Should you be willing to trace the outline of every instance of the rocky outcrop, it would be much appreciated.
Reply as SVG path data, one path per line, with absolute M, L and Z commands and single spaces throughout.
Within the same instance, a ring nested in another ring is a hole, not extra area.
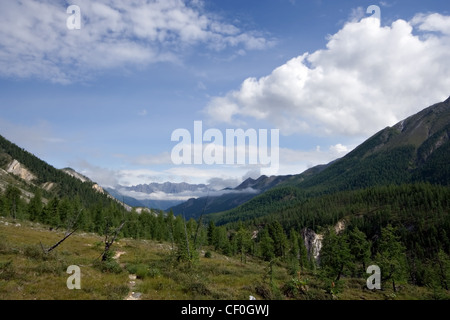
M 105 194 L 105 192 L 102 187 L 97 184 L 94 184 L 92 187 L 94 190 L 102 194 Z
M 346 229 L 346 222 L 345 220 L 341 220 L 339 221 L 338 221 L 336 225 L 334 227 L 336 234 L 338 234 L 338 235 L 343 231 Z
M 6 170 L 8 173 L 13 174 L 28 182 L 30 182 L 36 179 L 36 176 L 34 175 L 27 169 L 18 161 L 17 160 L 13 160 Z
M 316 234 L 312 229 L 304 228 L 301 232 L 308 254 L 308 259 L 313 259 L 318 265 L 320 262 L 320 252 L 322 248 L 323 241 L 324 235 L 322 234 Z M 336 234 L 342 233 L 346 228 L 347 224 L 345 220 L 341 220 L 336 223 L 337 224 L 333 227 Z
M 92 182 L 89 178 L 77 172 L 74 169 L 70 168 L 65 168 L 60 170 L 71 176 L 83 182 Z
M 47 191 L 51 191 L 56 185 L 55 183 L 51 182 L 47 182 L 43 184 L 42 187 L 43 189 Z
M 319 263 L 320 257 L 320 251 L 322 247 L 323 235 L 319 234 L 316 234 L 313 230 L 306 228 L 301 231 L 301 232 L 308 254 L 308 258 L 310 259 L 314 259 L 315 263 Z

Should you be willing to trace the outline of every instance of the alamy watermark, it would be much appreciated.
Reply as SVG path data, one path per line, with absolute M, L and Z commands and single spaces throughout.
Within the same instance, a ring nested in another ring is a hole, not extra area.
M 71 5 L 66 9 L 67 14 L 71 15 L 67 18 L 66 25 L 69 30 L 80 30 L 81 28 L 81 10 L 79 6 L 75 5 Z
M 372 5 L 368 7 L 366 11 L 367 14 L 372 14 L 372 16 L 370 17 L 377 18 L 379 20 L 381 20 L 381 10 L 379 6 L 375 5 Z
M 372 265 L 367 268 L 366 273 L 372 274 L 367 280 L 366 285 L 367 283 L 367 288 L 370 290 L 381 290 L 381 271 L 379 266 L 375 265 Z
M 261 165 L 261 174 L 268 175 L 276 175 L 279 169 L 279 129 L 270 129 L 270 147 L 269 144 L 269 129 L 263 129 L 258 130 L 254 129 L 226 129 L 225 136 L 220 130 L 212 128 L 203 132 L 203 121 L 194 121 L 193 136 L 188 129 L 178 129 L 174 130 L 171 136 L 171 141 L 180 142 L 172 149 L 171 158 L 172 162 L 177 165 L 200 165 L 204 164 L 209 165 Z
M 66 283 L 69 290 L 73 290 L 75 289 L 80 290 L 81 288 L 81 271 L 80 267 L 75 265 L 72 265 L 68 267 L 66 272 L 72 275 L 68 277 L 68 278 Z

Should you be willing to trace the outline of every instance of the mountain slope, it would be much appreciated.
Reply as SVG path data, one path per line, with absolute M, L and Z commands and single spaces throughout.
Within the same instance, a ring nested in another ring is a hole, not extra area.
M 195 194 L 205 194 L 212 189 L 204 184 L 173 183 L 169 182 L 164 183 L 160 183 L 142 184 L 134 186 L 121 186 L 119 185 L 113 188 L 107 188 L 106 190 L 119 201 L 123 201 L 124 203 L 133 207 L 146 207 L 161 210 L 165 210 L 184 202 L 183 198 L 186 199 L 186 195 Z
M 240 220 L 247 220 L 270 215 L 274 217 L 285 212 L 294 212 L 296 207 L 301 207 L 305 201 L 317 196 L 351 190 L 357 190 L 376 186 L 397 185 L 419 182 L 426 182 L 446 186 L 450 185 L 450 99 L 432 106 L 408 118 L 394 126 L 382 130 L 370 138 L 344 157 L 335 161 L 327 166 L 308 175 L 304 173 L 294 176 L 279 184 L 276 188 L 269 190 L 241 206 L 225 212 L 214 214 L 210 218 L 222 224 Z
M 4 138 L 0 135 L 0 191 L 6 190 L 9 186 L 13 186 L 19 189 L 25 201 L 29 201 L 37 191 L 40 191 L 46 201 L 54 197 L 59 198 L 80 199 L 82 206 L 90 206 L 95 203 L 101 203 L 106 204 L 112 201 L 108 196 L 98 185 L 70 169 L 59 170 L 50 165 Z
M 332 192 L 342 190 L 358 189 L 377 185 L 396 184 L 423 181 L 448 185 L 450 180 L 448 156 L 450 152 L 449 138 L 450 134 L 450 98 L 443 102 L 432 106 L 400 122 L 395 126 L 386 128 L 373 136 L 343 158 L 336 161 L 321 172 L 305 180 L 299 175 L 288 182 L 292 185 L 320 192 Z
M 249 201 L 259 194 L 276 186 L 290 178 L 290 176 L 270 176 L 272 177 L 262 176 L 256 179 L 249 178 L 236 187 L 231 189 L 222 190 L 223 194 L 218 196 L 202 197 L 196 199 L 192 198 L 185 202 L 170 208 L 175 215 L 183 214 L 186 219 L 194 218 L 195 219 L 199 218 L 202 213 L 206 214 L 228 210 L 239 206 Z

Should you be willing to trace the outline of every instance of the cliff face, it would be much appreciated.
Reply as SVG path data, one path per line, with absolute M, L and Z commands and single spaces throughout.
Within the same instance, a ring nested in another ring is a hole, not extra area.
M 322 247 L 323 235 L 319 234 L 317 234 L 312 230 L 306 228 L 302 230 L 301 234 L 303 238 L 308 254 L 308 258 L 310 259 L 314 259 L 315 262 L 318 263 L 320 262 L 320 251 Z
M 36 176 L 34 175 L 27 169 L 18 161 L 17 160 L 13 160 L 6 170 L 7 172 L 15 175 L 28 182 L 30 182 L 35 179 L 36 179 Z
M 315 233 L 313 230 L 306 228 L 302 230 L 301 234 L 303 238 L 308 254 L 309 259 L 313 258 L 316 263 L 320 265 L 320 252 L 322 248 L 323 241 L 324 235 Z M 341 220 L 334 226 L 334 230 L 338 236 L 341 232 L 345 231 L 347 225 L 345 220 Z

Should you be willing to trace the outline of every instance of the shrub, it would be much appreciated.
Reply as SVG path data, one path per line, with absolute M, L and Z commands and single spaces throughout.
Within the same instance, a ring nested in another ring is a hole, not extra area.
M 139 279 L 143 279 L 148 276 L 149 272 L 148 267 L 144 265 L 138 265 L 135 273 L 137 278 Z
M 36 260 L 44 260 L 45 256 L 46 256 L 44 252 L 41 250 L 43 249 L 35 245 L 27 245 L 29 246 L 25 246 L 23 250 L 23 254 L 27 257 Z
M 0 279 L 8 281 L 8 280 L 12 280 L 15 275 L 15 272 L 13 264 L 11 260 L 4 262 L 0 262 Z
M 160 274 L 161 276 L 161 272 L 158 268 L 154 267 L 152 268 L 150 268 L 148 274 L 150 277 L 155 278 L 159 276 Z
M 204 283 L 195 281 L 189 283 L 186 288 L 186 292 L 198 295 L 204 295 L 204 296 L 212 294 L 211 293 L 211 292 Z
M 268 284 L 261 282 L 255 286 L 255 292 L 264 299 L 267 300 L 271 300 L 275 297 L 274 296 L 270 287 Z
M 123 271 L 121 267 L 115 260 L 111 259 L 112 260 L 102 261 L 96 261 L 94 264 L 95 267 L 99 270 L 104 273 L 111 273 L 118 274 L 122 272 Z

